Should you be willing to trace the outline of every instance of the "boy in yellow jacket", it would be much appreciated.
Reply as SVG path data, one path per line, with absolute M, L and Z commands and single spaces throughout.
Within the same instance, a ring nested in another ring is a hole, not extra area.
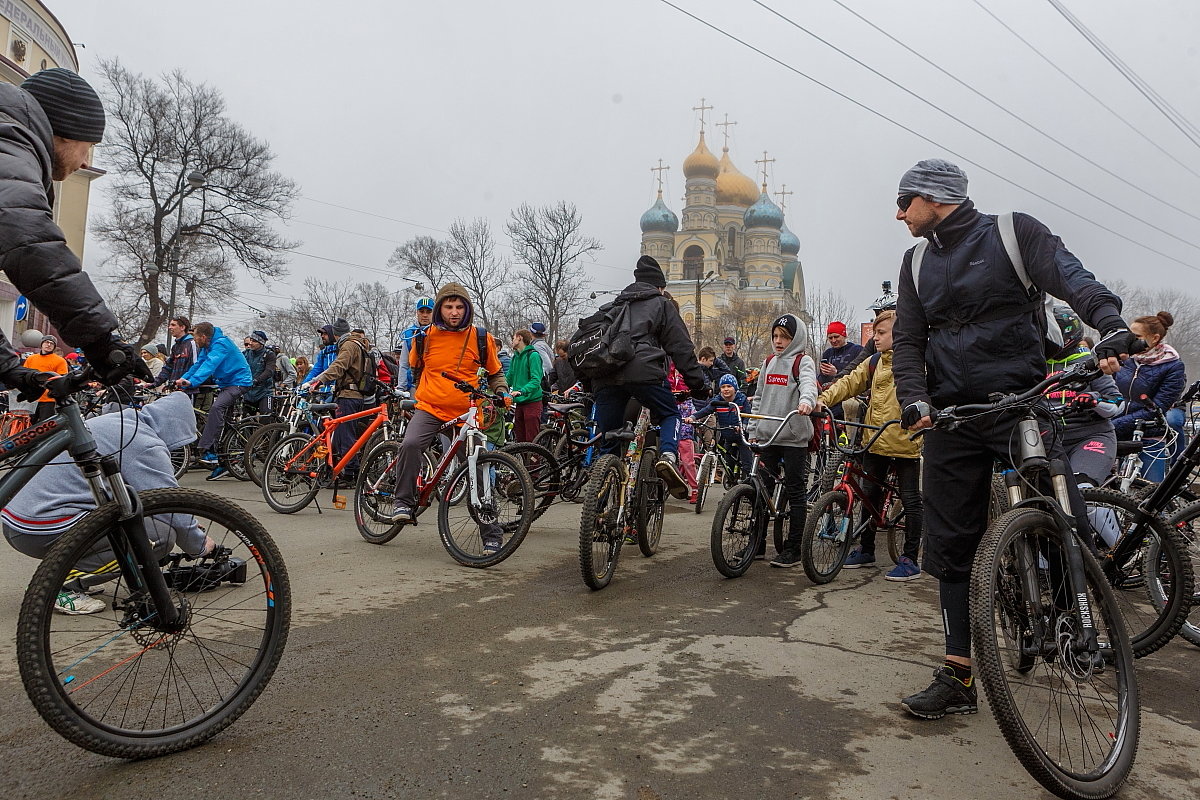
M 864 487 L 872 504 L 877 506 L 881 500 L 882 484 L 889 469 L 894 467 L 905 516 L 906 531 L 904 550 L 899 562 L 885 577 L 892 581 L 906 581 L 918 578 L 922 575 L 917 560 L 923 528 L 923 509 L 920 491 L 920 443 L 910 441 L 906 432 L 898 426 L 891 426 L 863 456 L 863 468 L 877 483 L 868 481 Z M 869 425 L 880 426 L 901 416 L 892 369 L 892 331 L 896 311 L 886 309 L 878 315 L 873 324 L 877 354 L 863 361 L 849 374 L 839 380 L 819 395 L 818 406 L 833 406 L 870 389 L 870 399 L 864 422 Z M 848 555 L 843 566 L 848 569 L 875 566 L 875 528 L 870 526 L 861 534 L 860 545 Z

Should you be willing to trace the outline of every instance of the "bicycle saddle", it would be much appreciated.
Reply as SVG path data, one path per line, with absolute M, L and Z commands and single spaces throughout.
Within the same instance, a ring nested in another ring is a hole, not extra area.
M 566 413 L 572 410 L 585 408 L 585 405 L 581 403 L 549 403 L 548 408 L 557 413 Z
M 313 403 L 308 406 L 308 411 L 315 413 L 320 413 L 328 411 L 334 411 L 338 408 L 336 403 Z

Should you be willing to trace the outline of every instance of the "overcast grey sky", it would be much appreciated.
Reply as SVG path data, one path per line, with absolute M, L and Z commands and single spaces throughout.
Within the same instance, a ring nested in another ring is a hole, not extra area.
M 931 61 L 1112 172 L 1191 214 L 1200 215 L 1200 178 L 1176 164 L 1070 83 L 981 9 L 983 4 L 1164 150 L 1200 173 L 1200 150 L 1148 103 L 1046 0 L 843 0 L 845 4 L 922 55 L 915 57 L 830 0 L 765 0 L 767 4 L 924 98 L 1100 198 L 1094 199 L 959 124 L 747 0 L 672 0 L 685 9 L 938 143 L 932 145 L 655 0 L 465 2 L 166 2 L 50 0 L 49 5 L 81 48 L 81 72 L 93 79 L 96 58 L 118 56 L 130 70 L 158 74 L 176 68 L 225 92 L 231 116 L 274 146 L 279 170 L 297 180 L 304 194 L 286 231 L 307 253 L 379 269 L 398 242 L 446 228 L 455 217 L 487 217 L 501 240 L 508 210 L 523 202 L 573 201 L 605 249 L 588 269 L 597 289 L 626 285 L 639 250 L 638 217 L 655 199 L 651 168 L 660 157 L 668 164 L 666 202 L 681 212 L 682 161 L 696 143 L 700 97 L 735 122 L 729 146 L 736 166 L 750 176 L 764 149 L 774 158 L 771 191 L 788 184 L 788 225 L 798 236 L 809 289 L 837 285 L 857 309 L 877 296 L 879 281 L 894 277 L 911 237 L 893 217 L 897 179 L 917 159 L 938 156 L 959 162 L 971 178 L 970 194 L 982 211 L 1022 210 L 1041 218 L 1101 279 L 1118 277 L 1194 291 L 1200 266 L 1200 224 L 1048 141 L 936 70 Z M 1190 0 L 1064 0 L 1072 12 L 1185 117 L 1200 125 L 1200 4 Z M 285 305 L 307 276 L 387 281 L 378 273 L 295 255 L 287 280 L 268 286 L 243 275 L 239 285 L 245 302 L 261 307 Z M 234 304 L 221 320 L 241 331 L 253 317 Z M 91 240 L 86 261 L 92 269 L 103 254 Z M 94 210 L 103 207 L 103 180 L 94 184 Z M 405 221 L 391 221 L 326 205 L 335 204 Z M 718 153 L 722 138 L 710 128 L 709 146 Z M 1140 242 L 1187 265 L 1147 251 Z

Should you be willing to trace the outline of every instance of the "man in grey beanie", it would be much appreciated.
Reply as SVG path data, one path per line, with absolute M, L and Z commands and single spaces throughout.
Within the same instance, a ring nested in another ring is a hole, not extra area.
M 62 231 L 53 219 L 54 183 L 87 166 L 92 145 L 102 139 L 105 123 L 101 100 L 83 78 L 68 70 L 56 68 L 37 72 L 19 87 L 0 82 L 0 206 L 5 212 L 0 221 L 0 266 L 19 291 L 49 317 L 64 340 L 82 348 L 90 365 L 105 383 L 113 384 L 132 371 L 153 380 L 142 359 L 126 344 L 113 344 L 112 333 L 118 325 L 75 256 L 68 248 Z M 0 334 L 0 381 L 39 397 L 48 377 L 22 367 L 10 343 Z
M 913 431 L 932 427 L 932 409 L 961 404 L 988 403 L 992 393 L 1022 393 L 1046 376 L 1047 341 L 1059 328 L 1046 314 L 1046 294 L 1066 300 L 1081 317 L 1103 334 L 1094 351 L 1104 371 L 1114 373 L 1135 342 L 1121 316 L 1122 301 L 1099 282 L 1045 225 L 1024 213 L 985 215 L 976 210 L 967 193 L 967 176 L 958 166 L 940 159 L 921 161 L 904 174 L 898 188 L 896 216 L 920 242 L 902 257 L 894 330 L 893 369 L 904 426 Z M 947 656 L 928 689 L 903 699 L 902 706 L 914 716 L 929 719 L 977 711 L 976 689 L 972 675 L 968 602 L 971 565 L 986 526 L 993 463 L 1012 464 L 1011 448 L 1019 415 L 986 415 L 951 430 L 933 429 L 924 438 L 922 483 L 926 514 L 924 570 L 939 580 Z M 1080 527 L 1088 528 L 1086 507 L 1073 481 L 1068 481 L 1072 513 Z M 1052 425 L 1044 435 L 1049 457 L 1067 460 Z

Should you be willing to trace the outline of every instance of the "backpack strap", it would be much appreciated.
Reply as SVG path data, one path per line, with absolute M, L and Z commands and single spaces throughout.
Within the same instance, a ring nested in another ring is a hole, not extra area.
M 868 379 L 869 385 L 873 380 L 877 367 L 882 355 L 879 351 L 870 356 L 868 364 Z
M 479 326 L 475 326 L 477 338 L 477 356 L 480 367 L 486 369 L 488 350 L 487 342 L 488 340 L 488 333 L 486 329 Z
M 1021 281 L 1027 292 L 1036 287 L 1030 279 L 1021 254 L 1015 230 L 1014 217 L 1012 211 L 997 216 L 997 224 L 1002 243 L 1016 274 Z
M 928 239 L 922 238 L 914 248 L 911 261 L 911 272 L 915 291 L 919 297 L 919 278 L 922 261 L 929 244 Z

